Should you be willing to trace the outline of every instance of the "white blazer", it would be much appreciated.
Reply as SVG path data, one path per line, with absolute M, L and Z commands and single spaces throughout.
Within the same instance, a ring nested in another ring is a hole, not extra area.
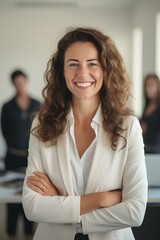
M 126 130 L 123 135 L 127 140 L 126 148 L 122 148 L 124 144 L 124 140 L 120 137 L 117 150 L 113 151 L 107 134 L 103 129 L 101 109 L 99 108 L 94 118 L 99 124 L 99 131 L 95 153 L 87 183 L 85 194 L 102 191 L 108 191 L 116 189 L 122 189 L 122 193 L 123 197 L 122 202 L 111 207 L 98 209 L 89 213 L 85 214 L 81 217 L 83 232 L 89 235 L 90 240 L 134 240 L 131 227 L 141 225 L 143 220 L 146 207 L 147 197 L 147 179 L 145 162 L 144 157 L 144 149 L 140 125 L 136 117 L 130 116 L 124 122 L 123 126 Z M 22 201 L 25 212 L 28 219 L 39 223 L 33 240 L 73 240 L 76 232 L 74 224 L 80 222 L 80 196 L 74 196 L 71 173 L 69 146 L 69 124 L 67 124 L 67 131 L 59 137 L 56 145 L 51 147 L 47 147 L 35 137 L 31 134 L 30 139 L 28 165 L 26 172 L 26 176 L 32 175 L 33 172 L 38 170 L 46 173 L 59 191 L 62 196 L 49 197 L 51 196 L 42 196 L 29 188 L 24 180 L 23 195 Z M 36 124 L 36 120 L 34 120 L 34 125 Z

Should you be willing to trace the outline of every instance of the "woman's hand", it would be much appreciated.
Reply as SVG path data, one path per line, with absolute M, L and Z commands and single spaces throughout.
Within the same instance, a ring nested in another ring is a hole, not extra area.
M 38 172 L 33 172 L 34 175 L 30 176 L 27 177 L 27 186 L 33 190 L 34 191 L 41 194 L 41 195 L 46 196 L 56 196 L 60 195 L 58 191 L 47 175 L 44 173 L 37 171 Z

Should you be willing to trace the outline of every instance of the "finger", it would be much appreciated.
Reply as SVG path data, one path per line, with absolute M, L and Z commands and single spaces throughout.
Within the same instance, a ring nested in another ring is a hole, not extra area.
M 46 176 L 48 175 L 42 172 L 36 171 L 32 173 L 34 174 L 34 175 L 44 179 L 49 183 L 51 182 L 48 176 Z
M 45 186 L 53 185 L 53 184 L 49 178 L 46 173 L 38 171 L 34 171 L 33 173 L 35 178 L 35 176 L 39 177 L 35 179 L 37 179 L 37 181 L 42 181 Z M 31 177 L 33 177 L 32 175 Z
M 35 181 L 33 182 L 41 183 L 46 186 L 49 185 L 48 181 L 45 181 L 47 180 L 43 178 L 38 176 L 28 176 L 27 179 L 29 181 Z
M 28 187 L 32 189 L 34 191 L 41 194 L 41 195 L 46 196 L 55 196 L 59 195 L 59 194 L 56 188 L 48 188 L 45 186 L 38 183 L 38 186 L 36 181 L 35 183 L 33 182 L 27 182 Z
M 29 185 L 36 186 L 34 187 L 41 189 L 43 192 L 48 188 L 45 186 L 46 185 L 41 182 L 36 181 L 32 180 L 27 180 L 27 185 Z
M 40 188 L 45 194 L 42 195 L 44 195 L 48 194 L 52 196 L 53 195 L 59 195 L 58 191 L 54 185 L 50 180 L 46 174 L 38 171 L 32 173 L 35 175 L 29 176 L 27 177 L 27 181 L 30 182 L 30 183 L 35 185 L 35 186 Z M 44 191 L 43 184 L 45 188 L 45 189 Z
M 37 176 L 28 176 L 27 179 L 32 181 L 32 180 L 36 181 L 40 181 L 40 178 Z
M 35 185 L 38 186 L 42 184 L 44 185 L 45 184 L 43 179 L 38 178 L 40 177 L 34 176 L 29 176 L 31 177 L 27 177 L 27 182 Z
M 41 194 L 44 194 L 44 192 L 41 188 L 34 185 L 35 184 L 27 183 L 28 187 L 32 189 L 34 191 Z
M 46 173 L 38 171 L 34 171 L 33 174 L 40 177 L 45 178 L 46 178 L 47 174 L 46 176 Z
M 44 192 L 43 193 L 47 191 L 47 187 L 44 185 L 40 183 L 34 182 L 35 181 L 31 182 L 27 182 L 28 187 L 29 186 L 32 186 L 32 188 L 37 189 L 41 190 L 40 191 L 40 193 Z

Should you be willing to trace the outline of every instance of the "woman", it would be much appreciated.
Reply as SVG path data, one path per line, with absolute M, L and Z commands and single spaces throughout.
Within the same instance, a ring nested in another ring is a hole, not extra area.
M 28 147 L 29 139 L 29 130 L 31 126 L 31 116 L 34 112 L 38 110 L 40 103 L 36 100 L 29 96 L 27 92 L 27 74 L 17 68 L 15 71 L 10 74 L 11 81 L 15 90 L 15 94 L 14 97 L 4 104 L 2 108 L 1 121 L 2 132 L 6 143 L 7 149 L 6 154 L 4 159 L 5 167 L 5 171 L 21 171 L 21 168 L 26 168 L 27 164 Z M 16 237 L 16 232 L 17 228 L 18 218 L 21 214 L 23 217 L 24 224 L 25 230 L 25 234 L 29 240 L 33 233 L 33 223 L 27 220 L 24 214 L 22 204 L 17 204 L 11 203 L 7 205 L 7 233 L 10 239 L 15 239 L 11 237 Z
M 144 80 L 144 89 L 145 103 L 143 112 L 142 117 L 140 121 L 143 132 L 143 135 L 145 147 L 145 152 L 148 153 L 160 153 L 160 81 L 157 75 L 155 74 L 147 74 Z
M 137 119 L 131 115 L 127 105 L 127 101 L 129 94 L 129 83 L 122 59 L 111 39 L 95 29 L 77 28 L 69 32 L 59 41 L 57 50 L 49 61 L 46 73 L 46 86 L 43 91 L 44 102 L 34 122 L 30 138 L 29 159 L 23 193 L 23 204 L 27 218 L 40 223 L 33 239 L 53 239 L 57 240 L 86 239 L 93 240 L 134 239 L 130 226 L 139 226 L 142 222 L 145 212 L 147 196 L 147 185 L 142 136 L 141 129 Z

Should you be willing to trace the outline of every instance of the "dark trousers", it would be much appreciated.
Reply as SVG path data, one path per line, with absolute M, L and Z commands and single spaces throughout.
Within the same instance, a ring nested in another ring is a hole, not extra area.
M 33 234 L 33 222 L 29 221 L 25 216 L 23 209 L 22 204 L 7 204 L 7 234 L 11 236 L 15 236 L 17 227 L 18 217 L 21 216 L 22 216 L 24 225 L 24 234 L 28 236 Z
M 75 236 L 74 240 L 89 240 L 88 235 L 87 234 L 77 233 Z
M 13 204 L 7 204 L 7 219 L 6 230 L 7 234 L 11 236 L 15 236 L 17 228 L 18 218 L 20 216 L 21 216 L 23 220 L 24 230 L 25 235 L 33 235 L 33 222 L 29 221 L 25 216 L 23 208 L 21 203 L 17 204 L 17 203 Z M 27 166 L 27 157 L 24 157 L 13 155 L 8 152 L 7 153 L 5 159 L 4 158 L 5 164 L 5 170 L 16 170 L 19 168 L 23 167 L 23 168 Z

